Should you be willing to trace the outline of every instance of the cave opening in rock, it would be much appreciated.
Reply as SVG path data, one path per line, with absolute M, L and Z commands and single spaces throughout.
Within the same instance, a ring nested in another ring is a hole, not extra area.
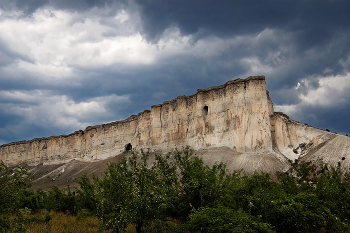
M 203 115 L 206 116 L 208 115 L 208 106 L 204 106 L 203 111 Z
M 125 145 L 125 150 L 128 151 L 132 150 L 132 145 L 133 144 L 129 143 Z

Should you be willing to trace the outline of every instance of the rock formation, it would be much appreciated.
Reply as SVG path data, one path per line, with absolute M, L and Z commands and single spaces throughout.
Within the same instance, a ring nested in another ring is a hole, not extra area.
M 207 89 L 198 89 L 197 93 L 189 96 L 180 96 L 173 100 L 152 106 L 150 110 L 145 110 L 137 115 L 133 115 L 125 120 L 86 128 L 68 135 L 55 136 L 11 143 L 0 146 L 0 159 L 8 165 L 13 165 L 24 163 L 33 166 L 40 164 L 51 165 L 73 161 L 89 162 L 98 161 L 116 156 L 130 146 L 137 149 L 144 148 L 149 148 L 165 152 L 176 147 L 180 148 L 187 145 L 196 150 L 208 164 L 215 162 L 226 162 L 231 170 L 242 168 L 252 171 L 256 170 L 269 171 L 284 170 L 288 168 L 288 159 L 323 159 L 335 164 L 341 157 L 350 158 L 350 141 L 348 137 L 334 134 L 291 120 L 286 114 L 274 112 L 273 105 L 266 89 L 265 76 L 255 76 L 244 79 L 237 79 L 220 86 L 211 87 Z M 326 154 L 333 154 L 337 153 L 334 159 L 329 159 Z

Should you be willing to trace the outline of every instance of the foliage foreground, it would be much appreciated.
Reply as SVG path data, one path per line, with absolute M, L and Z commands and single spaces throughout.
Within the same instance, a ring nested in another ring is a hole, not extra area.
M 0 167 L 0 232 L 82 232 L 95 232 L 99 231 L 114 232 L 247 232 L 350 232 L 349 222 L 350 216 L 350 174 L 342 172 L 340 164 L 336 167 L 330 167 L 322 163 L 314 164 L 293 162 L 288 172 L 275 174 L 276 180 L 271 179 L 270 174 L 258 173 L 248 176 L 242 171 L 228 173 L 225 164 L 216 164 L 211 167 L 204 164 L 202 159 L 193 155 L 193 151 L 187 148 L 164 155 L 151 155 L 150 150 L 139 153 L 128 153 L 117 163 L 110 163 L 103 177 L 93 176 L 92 180 L 85 176 L 81 178 L 79 190 L 61 190 L 54 186 L 50 192 L 39 190 L 35 192 L 26 190 L 30 175 L 25 168 L 17 168 L 11 171 L 2 163 Z

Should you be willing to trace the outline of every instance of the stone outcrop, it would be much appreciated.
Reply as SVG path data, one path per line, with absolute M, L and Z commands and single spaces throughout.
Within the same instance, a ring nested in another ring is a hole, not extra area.
M 298 159 L 304 161 L 322 162 L 332 166 L 337 166 L 339 161 L 342 163 L 342 167 L 345 171 L 349 171 L 350 167 L 350 137 L 329 132 L 310 126 L 307 124 L 302 124 L 289 118 L 287 115 L 276 111 L 271 117 L 271 132 L 273 144 L 273 150 L 277 153 L 282 154 L 287 158 L 291 160 Z
M 80 130 L 68 135 L 55 136 L 11 143 L 0 146 L 0 159 L 8 165 L 13 165 L 24 163 L 33 166 L 40 164 L 51 165 L 72 161 L 89 162 L 98 161 L 113 157 L 130 148 L 148 148 L 165 152 L 176 147 L 189 146 L 198 152 L 208 164 L 215 162 L 225 162 L 231 170 L 243 168 L 249 171 L 271 171 L 284 170 L 288 168 L 288 159 L 318 159 L 333 150 L 338 152 L 337 159 L 350 156 L 350 141 L 348 137 L 336 135 L 292 120 L 286 115 L 282 113 L 274 112 L 272 102 L 266 89 L 265 76 L 255 76 L 244 79 L 238 79 L 228 82 L 223 85 L 204 89 L 198 89 L 197 93 L 189 96 L 182 96 L 170 101 L 166 101 L 162 104 L 152 106 L 150 110 L 145 110 L 137 115 L 133 115 L 125 120 L 101 125 L 87 127 L 84 131 Z

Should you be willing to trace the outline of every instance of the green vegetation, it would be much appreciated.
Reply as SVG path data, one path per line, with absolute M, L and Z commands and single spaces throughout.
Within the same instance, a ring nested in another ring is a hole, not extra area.
M 242 171 L 228 173 L 224 164 L 216 164 L 211 167 L 204 164 L 201 158 L 194 156 L 189 148 L 185 148 L 181 151 L 177 150 L 164 156 L 156 155 L 150 159 L 150 151 L 141 151 L 141 155 L 137 155 L 132 152 L 117 163 L 110 163 L 103 177 L 95 176 L 91 179 L 85 176 L 79 181 L 80 189 L 72 191 L 68 188 L 63 191 L 54 186 L 48 193 L 41 190 L 31 191 L 25 190 L 30 175 L 26 169 L 20 168 L 10 171 L 1 163 L 0 190 L 1 219 L 0 232 L 25 232 L 27 228 L 34 232 L 46 232 L 38 229 L 50 229 L 57 232 L 62 226 L 54 223 L 59 216 L 65 224 L 65 231 L 81 231 L 68 225 L 88 219 L 83 225 L 92 224 L 90 229 L 109 232 L 238 232 L 350 232 L 350 174 L 342 172 L 340 163 L 337 167 L 330 167 L 325 164 L 302 163 L 294 162 L 288 172 L 275 174 L 275 181 L 266 173 L 258 173 L 248 176 Z
M 31 177 L 27 169 L 22 167 L 18 167 L 13 170 L 9 170 L 1 160 L 0 167 L 0 230 L 4 232 L 8 230 L 14 229 L 18 232 L 25 232 L 26 230 L 20 222 L 23 222 L 22 213 L 19 207 L 19 202 L 21 198 L 20 192 L 29 186 L 27 182 Z M 10 216 L 16 216 L 11 218 Z

